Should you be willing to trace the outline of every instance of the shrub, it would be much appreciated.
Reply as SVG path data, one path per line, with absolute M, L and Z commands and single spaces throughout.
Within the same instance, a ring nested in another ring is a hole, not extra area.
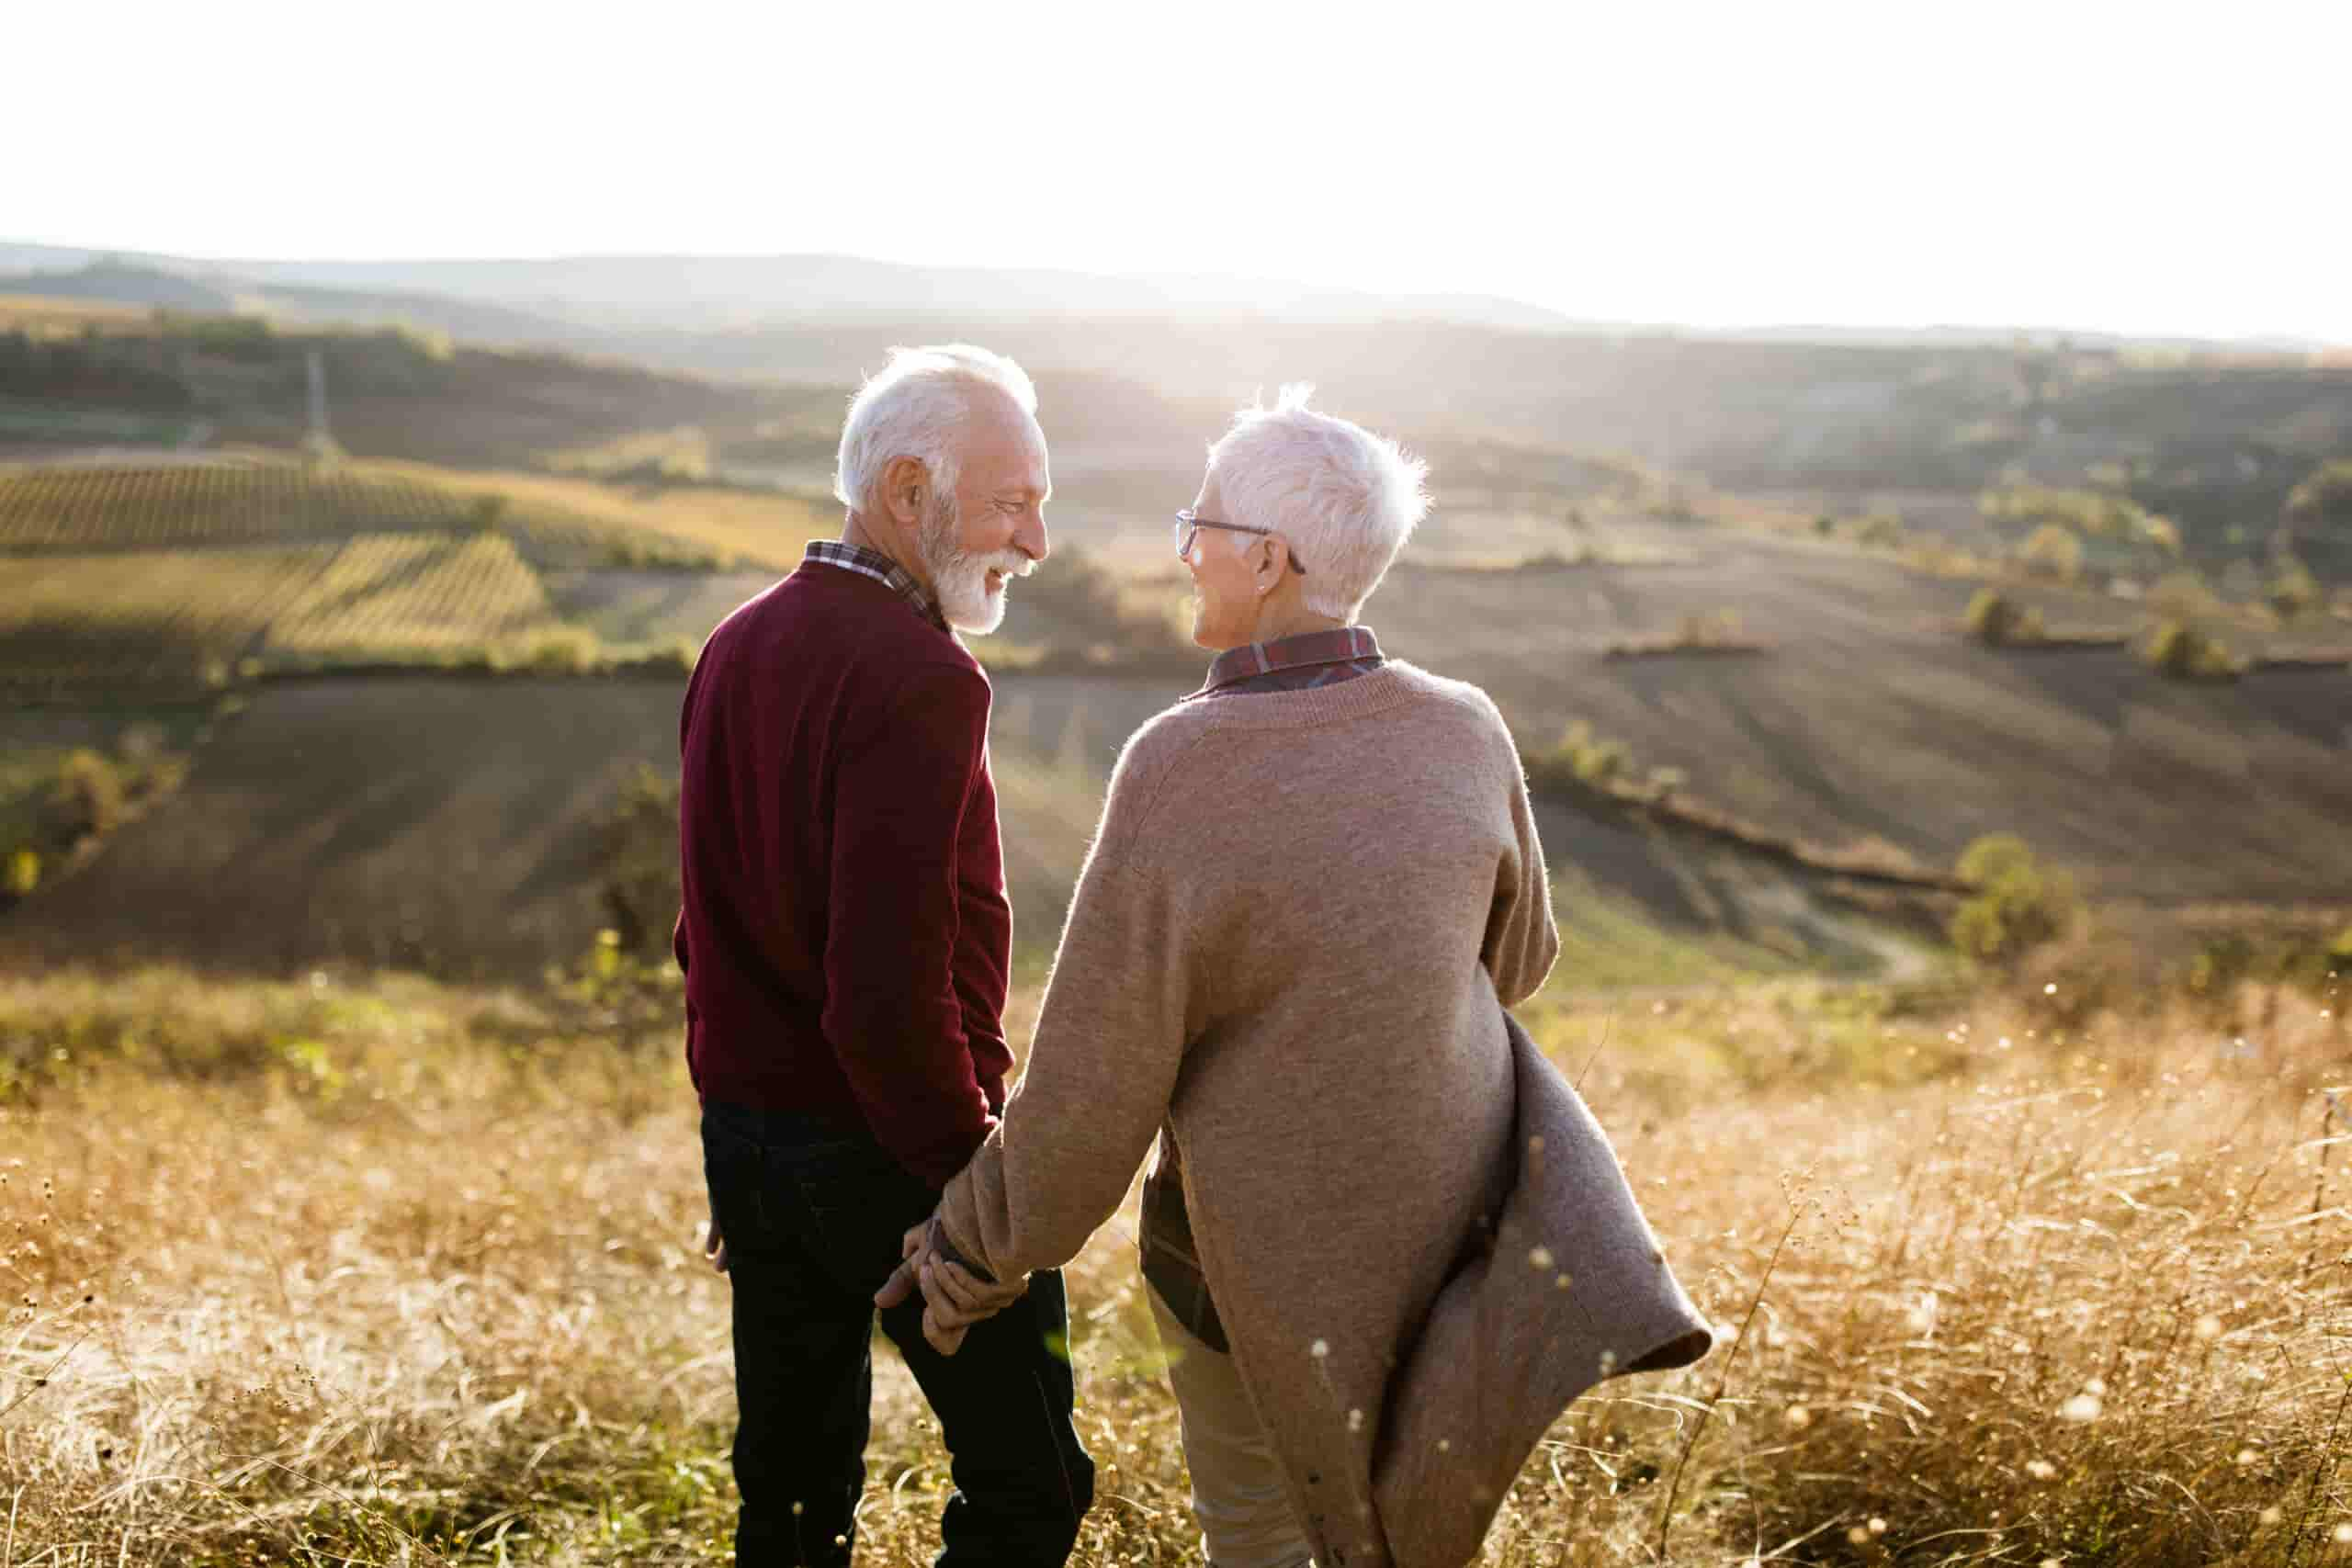
M 1954 914 L 1948 931 L 1954 945 L 1970 957 L 1984 963 L 2007 966 L 2064 934 L 2074 923 L 2079 906 L 2073 880 L 2062 870 L 2042 867 L 2025 840 L 2010 833 L 1977 838 L 1962 855 L 1955 869 L 1960 876 L 1977 889 Z
M 258 316 L 214 316 L 199 317 L 187 323 L 186 333 L 199 352 L 249 361 L 267 360 L 277 354 L 271 324 L 266 318 Z
M 2015 483 L 1980 492 L 1978 509 L 1987 518 L 2028 525 L 2056 525 L 2096 538 L 2133 538 L 2153 540 L 2155 524 L 2161 522 L 2126 496 L 2095 490 L 2070 489 Z M 2120 491 L 2129 481 L 2129 473 L 2119 464 L 2099 464 L 2090 471 L 2094 482 Z
M 491 662 L 494 669 L 556 674 L 584 674 L 596 669 L 602 656 L 601 643 L 591 629 L 561 625 L 532 633 L 493 651 Z
M 610 673 L 627 675 L 670 674 L 684 677 L 691 675 L 699 656 L 699 646 L 688 639 L 675 639 L 667 643 L 644 649 L 624 657 L 615 657 L 606 667 Z
M 1684 613 L 1677 620 L 1671 640 L 1672 646 L 1688 649 L 1736 648 L 1743 642 L 1744 622 L 1738 611 L 1728 606 L 1711 611 Z
M 2041 525 L 2019 547 L 2018 560 L 2028 570 L 2063 581 L 2072 581 L 2081 570 L 2082 547 L 2078 536 L 2064 525 L 2052 523 Z
M 2290 493 L 2285 509 L 2287 516 L 2297 521 L 2323 522 L 2352 522 L 2352 458 L 2331 458 L 2319 466 Z
M 1574 720 L 1565 730 L 1559 750 L 1577 779 L 1590 784 L 1606 785 L 1630 770 L 1632 756 L 1630 747 L 1621 740 L 1597 736 L 1587 720 Z
M 2147 593 L 2147 601 L 2159 614 L 2169 618 L 2181 619 L 2215 613 L 2221 606 L 2221 602 L 2199 573 L 2192 569 L 2183 569 L 2166 574 L 2156 581 Z
M 1522 748 L 1522 760 L 1532 792 L 1565 795 L 1615 795 L 1617 784 L 1632 776 L 1634 760 L 1630 747 L 1623 740 L 1599 736 L 1589 722 L 1579 718 L 1567 725 L 1560 739 L 1548 749 L 1534 750 Z
M 2306 565 L 2290 554 L 2280 560 L 2266 592 L 2266 600 L 2280 615 L 2291 618 L 2311 612 L 2322 604 L 2324 596 L 2322 585 Z
M 2243 666 L 2224 641 L 2183 620 L 2167 617 L 2154 623 L 2137 644 L 2137 652 L 2143 662 L 2165 678 L 2188 681 L 2233 681 L 2243 672 Z
M 1980 589 L 1968 604 L 1963 620 L 1968 635 L 1989 647 L 2029 646 L 2042 641 L 2048 633 L 2039 612 L 2030 606 L 2023 606 L 1990 587 Z
M 680 785 L 650 765 L 641 764 L 621 787 L 617 799 L 600 825 L 600 850 L 604 871 L 600 894 L 621 953 L 640 956 L 667 952 L 681 901 L 678 854 Z
M 126 794 L 122 774 L 112 761 L 96 751 L 79 749 L 64 758 L 51 784 L 48 807 L 47 834 L 53 842 L 69 845 L 85 837 L 101 836 L 112 830 L 121 820 Z
M 555 997 L 588 1009 L 587 1017 L 569 1021 L 568 1028 L 576 1032 L 594 1030 L 622 1045 L 666 1045 L 674 1041 L 684 977 L 665 948 L 655 953 L 634 951 L 623 945 L 623 932 L 614 928 L 600 930 L 593 944 L 568 973 L 551 973 Z
M 1905 541 L 1905 532 L 1902 515 L 1897 513 L 1873 513 L 1859 520 L 1854 537 L 1867 547 L 1899 548 Z

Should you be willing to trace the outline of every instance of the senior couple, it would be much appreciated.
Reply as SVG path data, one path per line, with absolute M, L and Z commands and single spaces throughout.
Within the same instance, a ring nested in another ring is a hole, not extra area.
M 1062 1267 L 1122 1202 L 1146 1157 L 1139 1265 L 1166 1354 L 1206 1559 L 1217 1568 L 1447 1568 L 1470 1561 L 1519 1466 L 1562 1408 L 1600 1378 L 1695 1360 L 1709 1332 L 1662 1259 L 1600 1128 L 1506 1012 L 1542 985 L 1558 950 L 1543 856 L 1511 736 L 1482 692 L 1386 657 L 1359 615 L 1426 507 L 1421 467 L 1385 438 L 1308 407 L 1303 388 L 1235 417 L 1176 531 L 1197 595 L 1193 637 L 1215 654 L 1203 687 L 1147 724 L 1125 745 L 1068 919 L 1019 1084 L 1002 1023 L 1012 931 L 987 746 L 990 685 L 959 638 L 1000 624 L 1009 582 L 1046 562 L 1047 452 L 1028 377 L 1005 358 L 964 345 L 901 351 L 852 400 L 838 453 L 843 533 L 718 627 L 684 702 L 682 842 L 688 1060 L 702 1103 L 712 1259 L 732 1280 L 741 1564 L 846 1563 L 863 1487 L 876 1310 L 939 1418 L 956 1486 L 941 1522 L 945 1568 L 1060 1563 L 1076 1542 L 1095 1472 L 1077 1434 Z

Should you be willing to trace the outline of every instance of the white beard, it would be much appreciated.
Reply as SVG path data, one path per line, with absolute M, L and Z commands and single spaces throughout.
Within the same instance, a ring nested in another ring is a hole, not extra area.
M 965 551 L 955 543 L 960 520 L 953 501 L 943 496 L 924 523 L 919 544 L 931 574 L 941 614 L 952 627 L 976 635 L 988 635 L 1000 627 L 1005 613 L 1009 581 L 1033 570 L 1035 563 L 1018 549 L 977 553 Z M 990 571 L 1001 574 L 995 587 L 989 587 Z

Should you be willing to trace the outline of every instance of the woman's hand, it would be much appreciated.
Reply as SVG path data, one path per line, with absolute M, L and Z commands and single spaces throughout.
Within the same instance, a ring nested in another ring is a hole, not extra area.
M 955 1256 L 953 1248 L 937 1231 L 936 1218 L 910 1229 L 902 1238 L 902 1263 L 875 1296 L 876 1307 L 887 1308 L 899 1304 L 920 1289 L 925 1303 L 922 1327 L 926 1340 L 942 1355 L 953 1355 L 959 1348 L 971 1325 L 999 1313 L 1026 1292 L 1026 1279 L 1001 1285 L 983 1280 Z

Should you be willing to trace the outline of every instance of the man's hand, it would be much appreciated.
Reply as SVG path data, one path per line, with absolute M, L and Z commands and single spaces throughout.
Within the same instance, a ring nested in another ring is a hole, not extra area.
M 714 1210 L 710 1215 L 703 1246 L 704 1253 L 715 1271 L 724 1274 L 728 1271 L 728 1252 Z
M 1026 1279 L 1001 1285 L 985 1283 L 960 1264 L 944 1257 L 931 1234 L 936 1219 L 908 1232 L 902 1239 L 902 1263 L 874 1298 L 877 1306 L 887 1308 L 907 1301 L 920 1288 L 926 1304 L 922 1325 L 925 1338 L 941 1355 L 955 1355 L 972 1325 L 995 1314 L 1026 1292 Z
M 931 1222 L 927 1220 L 908 1230 L 902 1237 L 902 1262 L 874 1297 L 876 1307 L 885 1309 L 897 1305 L 919 1287 L 919 1268 Z

